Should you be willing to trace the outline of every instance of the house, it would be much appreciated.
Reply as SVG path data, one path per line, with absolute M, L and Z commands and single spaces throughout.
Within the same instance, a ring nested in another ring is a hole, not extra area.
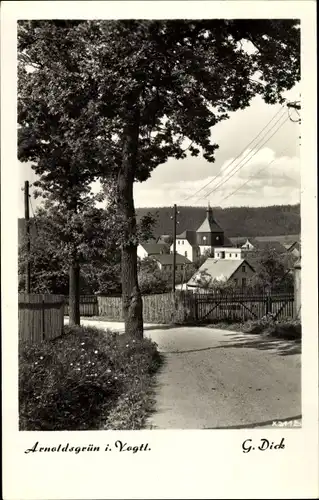
M 214 250 L 214 256 L 213 254 L 214 259 L 233 259 L 240 260 L 242 257 L 242 249 L 231 246 L 227 247 L 226 246 L 222 247 L 215 247 Z
M 162 254 L 158 255 L 153 255 L 152 257 L 157 263 L 160 270 L 167 271 L 173 271 L 173 254 Z M 181 271 L 183 270 L 185 265 L 187 265 L 191 264 L 190 260 L 183 256 L 176 253 L 176 268 L 175 266 L 176 271 Z
M 188 282 L 187 287 L 191 289 L 203 289 L 207 287 L 209 283 L 215 280 L 217 281 L 224 282 L 231 280 L 240 287 L 245 287 L 248 281 L 255 273 L 254 268 L 244 259 L 222 259 L 208 258 L 196 272 Z
M 176 254 L 184 256 L 192 262 L 196 261 L 196 260 L 200 255 L 200 251 L 198 246 L 196 242 L 196 231 L 187 230 L 182 233 L 176 236 Z M 173 253 L 174 249 L 173 243 L 170 247 L 170 252 Z
M 253 250 L 255 247 L 254 243 L 253 243 L 251 238 L 241 237 L 234 237 L 230 238 L 232 245 L 238 248 L 242 248 L 246 250 Z
M 167 245 L 162 243 L 140 243 L 137 248 L 137 256 L 142 260 L 145 258 L 150 257 L 156 255 L 164 254 L 169 252 L 169 249 Z
M 172 239 L 171 235 L 163 234 L 157 238 L 156 243 L 163 244 L 169 244 Z

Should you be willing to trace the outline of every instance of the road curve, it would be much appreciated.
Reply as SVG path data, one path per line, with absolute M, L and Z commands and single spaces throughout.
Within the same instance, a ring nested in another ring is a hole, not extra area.
M 155 429 L 191 429 L 242 428 L 271 426 L 273 421 L 301 419 L 301 373 L 300 344 L 290 341 L 275 340 L 266 337 L 201 327 L 182 327 L 178 328 L 150 329 L 145 331 L 145 336 L 152 338 L 157 344 L 164 357 L 164 364 L 157 378 L 156 393 L 156 405 L 154 414 L 149 418 L 147 427 Z

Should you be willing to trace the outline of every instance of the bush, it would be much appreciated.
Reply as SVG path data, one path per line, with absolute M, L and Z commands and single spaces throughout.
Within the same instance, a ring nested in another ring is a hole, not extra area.
M 148 339 L 137 340 L 111 332 L 106 332 L 90 327 L 65 327 L 65 335 L 52 341 L 48 341 L 37 344 L 20 344 L 19 349 L 19 396 L 20 430 L 91 430 L 105 428 L 122 428 L 113 427 L 114 423 L 110 417 L 120 405 L 121 425 L 125 427 L 129 423 L 134 428 L 140 428 L 143 424 L 151 405 L 152 374 L 158 369 L 161 360 L 155 344 Z
M 276 322 L 272 329 L 268 330 L 268 334 L 272 336 L 281 338 L 289 340 L 301 340 L 301 324 L 299 320 L 291 320 L 293 321 L 288 321 Z
M 246 321 L 243 325 L 243 333 L 259 334 L 269 330 L 270 329 L 274 327 L 275 323 L 275 317 L 273 314 L 269 313 L 266 315 L 258 320 L 252 320 Z
M 259 320 L 254 320 L 245 322 L 242 327 L 242 331 L 245 333 L 258 334 L 264 334 L 275 337 L 283 338 L 289 340 L 294 340 L 301 339 L 301 324 L 299 320 L 275 320 L 275 316 L 272 314 L 268 314 Z

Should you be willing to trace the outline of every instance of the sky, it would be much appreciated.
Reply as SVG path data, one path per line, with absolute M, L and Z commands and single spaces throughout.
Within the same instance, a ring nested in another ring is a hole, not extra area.
M 226 207 L 231 206 L 264 206 L 280 204 L 294 204 L 300 202 L 300 174 L 299 145 L 300 125 L 285 119 L 280 105 L 268 105 L 258 97 L 253 100 L 248 108 L 230 114 L 229 119 L 218 124 L 211 130 L 211 141 L 220 145 L 215 155 L 215 163 L 209 163 L 202 156 L 194 157 L 190 156 L 183 160 L 171 159 L 156 168 L 146 182 L 134 184 L 134 198 L 136 207 L 150 207 L 171 206 L 175 203 L 180 206 L 185 205 L 202 206 L 206 205 Z M 36 178 L 29 164 L 19 163 L 20 190 L 26 179 L 33 183 Z M 299 84 L 285 95 L 293 101 L 299 99 Z M 23 217 L 23 193 L 21 192 L 19 207 L 19 217 Z M 39 200 L 32 200 L 33 211 Z M 93 186 L 94 191 L 99 191 L 99 183 Z M 291 115 L 295 120 L 297 116 L 294 111 Z

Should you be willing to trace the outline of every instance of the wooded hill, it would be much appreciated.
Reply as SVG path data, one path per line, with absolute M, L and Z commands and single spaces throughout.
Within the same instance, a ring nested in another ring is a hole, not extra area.
M 232 207 L 223 209 L 219 207 L 213 208 L 214 217 L 223 229 L 228 237 L 246 237 L 296 235 L 300 233 L 300 204 L 296 205 L 288 205 L 261 207 Z M 171 218 L 173 211 L 172 207 L 152 207 L 148 208 L 136 208 L 137 220 L 149 213 L 156 217 L 156 223 L 153 230 L 154 238 L 163 234 L 172 235 L 173 231 L 173 222 Z M 203 221 L 206 216 L 206 207 L 190 207 L 178 207 L 178 219 L 177 234 L 181 233 L 185 230 L 196 230 Z M 18 219 L 19 235 L 20 242 L 25 229 L 25 223 L 24 219 Z M 33 238 L 36 234 L 36 229 L 31 222 L 31 231 Z
M 275 236 L 296 234 L 300 234 L 300 204 L 294 205 L 279 205 L 263 207 L 231 207 L 223 209 L 219 207 L 213 208 L 214 217 L 219 224 L 224 230 L 226 235 L 230 237 L 243 236 L 247 237 L 264 236 Z M 137 208 L 136 211 L 138 220 L 143 216 L 149 213 L 156 217 L 156 224 L 153 230 L 154 236 L 157 237 L 163 234 L 172 235 L 173 231 L 173 222 L 171 218 L 173 211 L 172 207 L 152 207 L 148 208 Z M 203 221 L 206 215 L 206 207 L 202 207 L 183 206 L 178 208 L 179 213 L 178 218 L 177 234 L 181 233 L 185 230 L 197 230 L 200 225 Z

